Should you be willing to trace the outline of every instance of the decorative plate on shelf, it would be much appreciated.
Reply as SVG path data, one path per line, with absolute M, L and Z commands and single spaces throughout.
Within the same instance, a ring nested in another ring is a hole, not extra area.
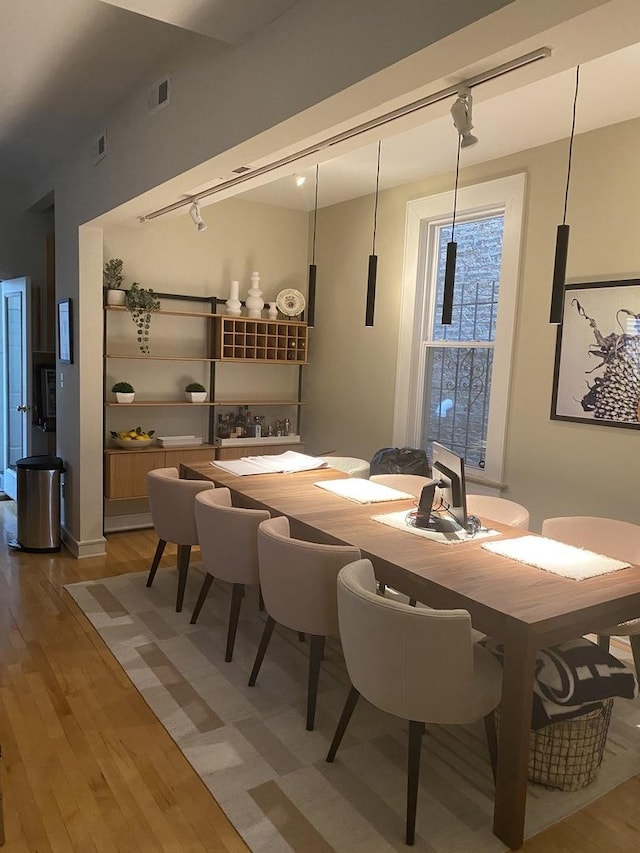
M 288 317 L 293 317 L 301 314 L 305 307 L 305 299 L 303 294 L 297 290 L 293 289 L 284 289 L 277 294 L 276 301 L 276 305 L 279 311 L 284 315 Z

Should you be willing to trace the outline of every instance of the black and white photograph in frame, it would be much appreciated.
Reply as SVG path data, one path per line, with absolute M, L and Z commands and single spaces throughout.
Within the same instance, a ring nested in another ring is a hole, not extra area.
M 636 429 L 640 428 L 640 279 L 584 283 L 567 285 L 565 291 L 563 323 L 558 327 L 551 412 L 552 419 Z

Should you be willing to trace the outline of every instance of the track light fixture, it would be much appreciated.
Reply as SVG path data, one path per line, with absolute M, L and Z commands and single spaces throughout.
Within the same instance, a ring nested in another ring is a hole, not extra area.
M 566 223 L 566 219 L 572 160 L 572 153 L 575 130 L 576 109 L 579 85 L 579 74 L 580 66 L 576 66 L 576 72 L 571 131 L 569 145 L 567 174 L 565 190 L 563 221 L 557 228 L 554 268 L 553 273 L 550 318 L 549 323 L 559 325 L 563 322 L 565 286 L 569 236 L 569 227 Z
M 195 199 L 189 211 L 191 218 L 196 226 L 198 231 L 202 232 L 207 230 L 207 226 L 203 219 L 201 215 L 199 202 Z
M 472 97 L 471 90 L 465 87 L 460 89 L 456 100 L 450 109 L 454 124 L 461 138 L 460 144 L 463 149 L 474 145 L 478 142 L 478 138 L 470 132 L 473 128 L 472 117 Z

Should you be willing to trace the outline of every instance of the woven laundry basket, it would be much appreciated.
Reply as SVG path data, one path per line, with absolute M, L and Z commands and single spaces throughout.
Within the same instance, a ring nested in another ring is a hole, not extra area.
M 531 730 L 529 743 L 528 780 L 548 788 L 574 792 L 587 786 L 595 779 L 602 760 L 613 706 L 613 699 L 605 699 L 599 708 L 568 720 L 557 721 L 537 730 Z M 500 708 L 495 711 L 496 725 L 499 729 Z

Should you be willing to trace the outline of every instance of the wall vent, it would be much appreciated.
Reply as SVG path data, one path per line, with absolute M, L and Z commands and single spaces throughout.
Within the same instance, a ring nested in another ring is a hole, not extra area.
M 104 130 L 95 141 L 92 146 L 93 161 L 95 165 L 106 156 L 107 151 L 106 134 L 106 130 Z
M 148 114 L 150 115 L 166 107 L 170 103 L 171 87 L 171 78 L 167 74 L 155 82 L 149 89 L 147 95 L 147 100 Z

